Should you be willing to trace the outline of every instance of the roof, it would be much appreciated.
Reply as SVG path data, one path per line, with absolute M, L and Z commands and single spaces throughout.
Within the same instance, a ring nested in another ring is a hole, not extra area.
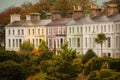
M 97 22 L 107 22 L 112 20 L 106 16 L 97 16 L 91 19 L 94 21 Z
M 91 18 L 88 16 L 84 17 L 83 17 L 79 19 L 75 20 L 74 19 L 67 23 L 67 25 L 74 25 L 87 24 L 94 23 L 93 19 L 92 21 Z
M 120 14 L 115 14 L 117 15 L 112 15 L 107 18 L 111 19 L 113 21 L 119 21 L 120 19 Z
M 88 16 L 81 18 L 77 20 L 77 23 L 82 24 L 87 24 L 94 23 L 94 21 Z
M 69 18 L 67 19 L 62 19 L 53 21 L 48 24 L 50 26 L 62 25 L 66 25 L 71 19 Z
M 26 21 L 16 21 L 7 25 L 6 27 L 10 27 L 23 26 L 45 26 L 52 21 L 49 19 L 45 20 L 41 20 L 36 22 Z

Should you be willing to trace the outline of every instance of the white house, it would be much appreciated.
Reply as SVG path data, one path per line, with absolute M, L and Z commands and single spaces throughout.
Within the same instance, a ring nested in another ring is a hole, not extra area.
M 81 11 L 83 10 L 74 11 L 73 17 L 75 16 L 72 21 L 68 22 L 67 27 L 67 40 L 69 44 L 69 48 L 72 48 L 78 50 L 76 51 L 82 53 L 80 54 L 84 54 L 86 53 L 88 49 L 92 49 L 98 56 L 102 56 L 101 51 L 100 45 L 95 43 L 95 38 L 96 38 L 98 33 L 104 33 L 108 39 L 103 43 L 103 51 L 105 55 L 111 57 L 116 57 L 114 58 L 120 57 L 120 14 L 112 13 L 111 12 L 110 16 L 101 16 L 100 12 L 102 11 L 97 7 L 92 7 L 91 9 L 91 13 L 95 13 L 94 14 L 90 14 L 90 17 L 89 15 L 85 16 L 85 17 L 81 15 L 83 12 Z M 117 10 L 112 7 L 114 6 L 112 6 L 109 11 L 112 10 L 113 10 L 114 13 L 114 10 Z M 82 16 L 78 16 L 77 15 L 79 15 L 80 15 Z M 77 17 L 78 17 L 79 18 L 75 18 Z

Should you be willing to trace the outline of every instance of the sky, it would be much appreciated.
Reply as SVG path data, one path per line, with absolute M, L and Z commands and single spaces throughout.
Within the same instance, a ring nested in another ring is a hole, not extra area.
M 0 0 L 0 12 L 1 12 L 8 8 L 12 6 L 19 6 L 25 2 L 30 2 L 35 3 L 39 0 Z M 110 0 L 97 0 L 97 4 L 103 5 L 102 4 L 102 2 L 108 1 Z

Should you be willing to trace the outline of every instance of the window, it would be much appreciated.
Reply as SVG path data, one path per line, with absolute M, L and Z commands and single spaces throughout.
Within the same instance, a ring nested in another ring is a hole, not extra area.
M 9 31 L 8 29 L 8 35 L 12 34 L 11 33 L 10 29 Z
M 103 32 L 103 26 L 101 24 L 101 32 Z
M 95 31 L 95 26 L 93 26 L 93 34 Z
M 108 28 L 108 32 L 110 32 L 110 28 L 111 26 L 109 24 Z
M 77 47 L 80 47 L 80 38 L 77 38 Z
M 24 35 L 24 30 L 22 28 L 22 35 Z
M 52 34 L 51 33 L 51 29 L 48 29 L 48 35 Z
M 42 36 L 44 33 L 44 29 L 42 29 Z
M 11 47 L 11 40 L 9 39 L 8 43 L 9 45 L 7 46 Z
M 61 37 L 60 42 L 61 47 L 63 44 L 63 39 Z
M 91 31 L 91 27 L 89 25 L 89 33 Z
M 79 27 L 77 27 L 77 33 L 79 33 Z
M 38 39 L 36 39 L 36 45 L 38 48 L 39 42 L 38 44 Z
M 15 40 L 13 38 L 13 47 L 15 47 Z
M 22 42 L 21 38 L 20 40 L 19 38 L 19 46 L 21 46 Z
M 59 39 L 57 39 L 57 46 L 59 49 Z
M 85 31 L 87 34 L 87 27 L 85 27 Z
M 40 35 L 40 29 L 38 29 L 38 35 Z
M 111 57 L 111 53 L 108 53 L 108 57 Z
M 87 49 L 87 36 L 85 39 L 85 45 Z
M 33 28 L 33 36 L 35 34 L 35 30 Z
M 33 41 L 33 46 L 35 46 L 34 42 L 34 38 Z
M 52 48 L 52 39 L 49 39 L 49 47 Z
M 111 47 L 111 39 L 112 38 L 108 37 L 108 47 Z
M 71 33 L 71 28 L 69 28 L 69 33 Z
M 16 47 L 18 47 L 18 39 L 16 39 Z
M 15 34 L 15 30 L 13 28 L 13 36 Z
M 18 35 L 20 35 L 20 30 L 18 28 Z
M 81 28 L 81 34 L 82 32 L 82 26 Z
M 74 27 L 72 28 L 73 30 L 73 34 L 74 32 Z
M 104 25 L 104 32 L 106 32 L 106 25 Z
M 30 29 L 28 29 L 28 35 L 30 35 Z

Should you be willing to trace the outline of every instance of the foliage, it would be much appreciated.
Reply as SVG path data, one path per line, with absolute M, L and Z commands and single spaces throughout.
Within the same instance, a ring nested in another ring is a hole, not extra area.
M 53 10 L 56 10 L 60 11 L 63 17 L 67 17 L 68 12 L 71 11 L 73 6 L 72 5 L 68 0 L 57 0 L 54 5 Z
M 33 80 L 46 80 L 47 76 L 45 73 L 41 72 L 33 76 Z
M 103 53 L 102 50 L 102 46 L 104 41 L 108 39 L 107 38 L 104 33 L 100 33 L 96 35 L 98 36 L 95 38 L 95 42 L 98 44 L 100 44 L 101 48 L 101 54 Z M 103 56 L 104 55 L 102 55 L 102 56 Z
M 88 80 L 99 80 L 99 78 L 97 76 L 97 71 L 94 71 L 90 73 Z
M 32 44 L 31 45 L 30 41 L 24 41 L 22 45 L 21 43 L 20 50 L 20 52 L 26 54 L 30 53 L 30 51 L 31 53 L 34 48 Z
M 39 48 L 38 46 L 38 50 L 40 54 L 40 59 L 43 60 L 51 59 L 53 54 L 53 52 L 48 49 L 46 42 L 42 40 L 40 43 Z
M 80 71 L 81 70 L 79 66 L 78 68 L 79 64 L 75 59 L 76 57 L 77 59 L 76 52 L 77 51 L 66 48 L 68 47 L 66 43 L 61 49 L 61 50 L 58 51 L 58 55 L 53 55 L 52 59 L 50 60 L 46 60 L 41 62 L 41 69 L 45 74 L 46 72 L 48 76 L 47 79 L 52 80 L 75 80 L 77 77 L 77 75 Z
M 97 55 L 92 51 L 94 50 L 90 49 L 89 49 L 83 57 L 82 62 L 83 64 L 87 62 L 89 60 L 95 56 Z
M 103 63 L 106 61 L 102 58 L 96 58 L 98 57 L 95 58 L 92 60 L 90 65 L 91 71 L 100 70 L 102 69 Z
M 111 59 L 109 62 L 109 68 L 117 71 L 120 71 L 120 59 Z
M 23 75 L 21 65 L 13 61 L 6 61 L 1 63 L 0 64 L 0 79 L 3 80 L 23 80 L 24 76 L 24 73 Z

